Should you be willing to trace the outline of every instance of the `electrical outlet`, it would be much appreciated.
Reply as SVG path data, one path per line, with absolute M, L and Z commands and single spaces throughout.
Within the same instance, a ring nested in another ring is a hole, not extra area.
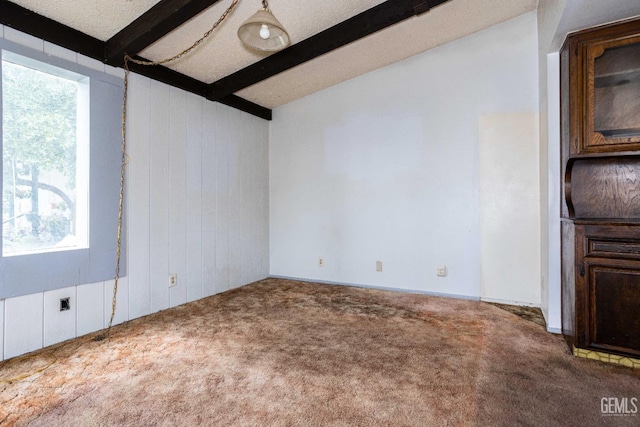
M 446 277 L 447 273 L 447 271 L 446 266 L 442 265 L 441 265 L 437 267 L 437 276 L 440 277 Z
M 173 287 L 177 286 L 177 274 L 173 273 L 174 274 L 169 274 L 169 287 Z
M 324 261 L 322 257 L 319 257 L 318 260 L 318 266 L 320 267 L 324 267 Z
M 378 272 L 382 272 L 383 268 L 382 267 L 382 261 L 376 261 L 376 271 Z

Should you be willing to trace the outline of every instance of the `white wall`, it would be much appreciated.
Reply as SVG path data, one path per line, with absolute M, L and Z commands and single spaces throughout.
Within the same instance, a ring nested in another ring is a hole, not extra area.
M 479 125 L 480 161 L 480 234 L 481 296 L 482 300 L 510 303 L 540 305 L 540 209 L 539 176 L 537 164 L 538 154 L 538 114 L 531 112 L 512 112 L 480 116 Z
M 271 275 L 360 284 L 540 305 L 540 200 L 538 174 L 538 79 L 536 13 L 532 12 L 481 32 L 335 86 L 274 110 L 270 141 L 270 261 Z M 485 253 L 492 269 L 481 271 L 481 252 Z M 447 265 L 448 277 L 436 277 L 436 266 Z M 505 190 L 504 199 L 481 198 Z M 509 180 L 509 185 L 491 180 L 496 175 Z M 383 261 L 383 272 L 375 272 L 375 261 Z M 324 258 L 324 267 L 317 266 L 320 255 Z M 490 162 L 482 168 L 481 157 Z
M 547 323 L 548 330 L 561 333 L 561 302 L 560 291 L 561 287 L 560 266 L 561 257 L 560 246 L 560 133 L 559 110 L 560 106 L 559 77 L 559 54 L 549 54 L 554 36 L 567 4 L 569 0 L 540 0 L 538 7 L 538 38 L 540 129 L 540 156 L 541 208 L 541 281 L 541 308 Z
M 115 324 L 211 295 L 261 279 L 268 276 L 268 122 L 132 73 L 129 98 L 128 143 L 129 163 L 127 167 L 126 206 L 127 277 L 120 280 L 118 291 L 118 303 Z M 59 290 L 0 300 L 0 359 L 7 359 L 42 347 L 102 329 L 109 322 L 113 281 L 83 284 Z M 7 28 L 0 28 L 5 38 L 98 70 L 105 70 L 104 64 Z M 71 297 L 71 311 L 58 312 L 59 298 Z M 168 273 L 178 273 L 178 286 L 168 289 Z M 122 70 L 106 66 L 107 72 L 122 76 Z
M 545 87 L 546 97 L 545 120 L 541 121 L 541 125 L 546 127 L 545 138 L 541 138 L 542 149 L 547 152 L 544 156 L 547 161 L 541 167 L 546 176 L 542 189 L 546 191 L 546 214 L 543 210 L 542 214 L 546 219 L 546 231 L 543 235 L 543 251 L 542 255 L 546 262 L 543 266 L 543 274 L 547 277 L 542 286 L 543 298 L 542 310 L 547 322 L 547 329 L 552 332 L 561 333 L 561 287 L 560 206 L 561 191 L 560 180 L 560 57 L 558 52 L 545 55 L 546 71 Z

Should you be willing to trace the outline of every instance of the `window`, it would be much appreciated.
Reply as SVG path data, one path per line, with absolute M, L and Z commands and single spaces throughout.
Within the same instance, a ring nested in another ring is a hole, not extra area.
M 120 176 L 121 109 L 123 82 L 120 78 L 47 55 L 7 41 L 0 38 L 1 59 L 0 110 L 2 118 L 2 175 L 2 250 L 0 256 L 0 299 L 111 279 L 115 273 L 115 252 Z M 126 274 L 122 260 L 121 275 Z
M 89 128 L 86 119 L 89 115 L 89 81 L 88 77 L 5 51 L 2 54 L 2 116 L 3 144 L 2 255 L 7 256 L 88 247 Z

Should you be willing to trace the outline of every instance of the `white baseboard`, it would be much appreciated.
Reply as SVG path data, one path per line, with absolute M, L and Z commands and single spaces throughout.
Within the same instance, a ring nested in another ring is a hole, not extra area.
M 380 286 L 361 284 L 329 281 L 313 279 L 285 276 L 271 275 L 270 278 L 302 281 L 306 282 L 331 285 L 336 285 L 354 287 L 400 292 L 450 298 L 462 299 L 466 300 L 479 301 L 480 297 L 464 295 L 443 293 L 419 290 L 411 289 Z
M 401 292 L 441 297 L 452 298 L 501 304 L 540 308 L 540 305 L 508 300 L 485 298 L 463 295 L 434 292 L 410 289 L 387 287 L 361 284 L 327 281 L 323 280 L 286 276 L 272 275 L 268 278 L 302 281 L 311 283 L 346 286 L 364 288 Z M 562 334 L 562 329 L 547 327 L 547 332 L 555 334 Z
M 500 299 L 486 298 L 483 297 L 479 299 L 484 302 L 503 304 L 509 305 L 522 306 L 527 307 L 540 308 L 540 304 L 536 304 L 532 303 L 516 301 L 512 300 L 504 300 Z

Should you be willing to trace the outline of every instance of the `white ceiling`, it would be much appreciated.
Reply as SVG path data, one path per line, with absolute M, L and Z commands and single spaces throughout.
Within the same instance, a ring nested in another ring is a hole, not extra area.
M 172 64 L 170 68 L 205 82 L 210 83 L 241 69 L 265 57 L 265 55 L 245 49 L 237 36 L 237 30 L 241 24 L 261 7 L 261 0 L 241 0 L 236 8 L 215 34 L 210 37 L 197 51 Z M 385 0 L 353 0 L 347 1 L 335 0 L 313 1 L 305 0 L 301 1 L 269 0 L 269 8 L 288 31 L 293 45 L 348 18 L 379 4 Z M 220 16 L 232 1 L 221 0 L 185 25 L 175 30 L 142 52 L 141 56 L 155 60 L 166 58 L 174 55 L 178 46 L 180 51 L 202 36 Z
M 535 9 L 539 0 L 452 0 L 419 17 L 410 19 L 239 92 L 240 96 L 268 108 L 274 108 L 332 85 L 490 26 Z M 211 37 L 194 51 L 167 67 L 206 83 L 213 82 L 262 59 L 265 55 L 245 49 L 237 38 L 236 32 L 241 23 L 261 7 L 261 0 L 241 0 L 235 10 Z M 11 0 L 17 4 L 104 41 L 111 37 L 160 0 Z M 385 0 L 296 0 L 269 0 L 269 7 L 289 32 L 292 43 L 296 43 L 379 4 Z M 174 55 L 189 46 L 206 32 L 230 4 L 232 0 L 222 0 L 142 51 L 139 55 L 152 60 L 160 60 Z
M 10 0 L 11 2 L 73 28 L 103 41 L 107 40 L 161 0 Z
M 274 108 L 362 74 L 409 57 L 536 9 L 538 0 L 452 0 L 418 17 L 411 18 L 391 27 L 348 45 L 238 92 L 239 96 L 270 108 Z
M 274 108 L 338 83 L 505 21 L 536 9 L 539 0 L 451 0 L 418 17 L 414 17 L 240 91 L 239 96 L 268 108 Z M 261 0 L 241 0 L 235 10 L 209 39 L 195 50 L 168 67 L 186 75 L 207 83 L 213 82 L 262 59 L 266 55 L 246 50 L 237 38 L 236 33 L 241 23 L 261 7 Z M 11 0 L 15 3 L 101 40 L 106 41 L 160 0 Z M 296 43 L 383 2 L 385 0 L 322 0 L 269 0 L 269 7 L 289 32 L 292 43 Z M 220 0 L 214 5 L 141 52 L 140 56 L 153 60 L 159 60 L 172 56 L 189 46 L 206 32 L 230 4 L 232 0 Z M 582 18 L 599 19 L 593 11 L 593 0 L 550 0 L 570 3 L 566 10 L 579 10 Z M 595 4 L 608 4 L 609 9 L 617 3 L 640 6 L 640 0 L 601 0 Z M 566 28 L 571 24 L 563 21 Z

